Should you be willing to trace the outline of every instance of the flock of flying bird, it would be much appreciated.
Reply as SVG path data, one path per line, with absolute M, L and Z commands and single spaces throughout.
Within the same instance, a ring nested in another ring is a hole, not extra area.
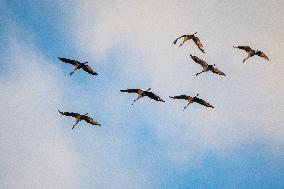
M 88 73 L 92 75 L 99 75 L 91 67 L 87 65 L 87 62 L 82 63 L 76 60 L 71 60 L 66 58 L 62 58 L 58 57 L 61 61 L 65 63 L 72 64 L 74 67 L 73 71 L 70 74 L 70 76 L 74 74 L 77 70 L 81 69 Z M 141 98 L 145 96 L 156 101 L 165 102 L 162 98 L 152 92 L 150 92 L 151 88 L 147 90 L 135 89 L 131 89 L 119 90 L 122 92 L 135 93 L 139 96 L 132 102 L 132 105 Z M 196 56 L 190 54 L 190 56 L 193 60 L 193 61 L 202 66 L 203 70 L 195 75 L 197 76 L 202 73 L 210 71 L 216 74 L 225 76 L 225 74 L 217 68 L 216 69 L 215 64 L 211 65 Z M 180 99 L 185 100 L 189 103 L 183 108 L 183 111 L 192 103 L 196 102 L 197 103 L 207 107 L 214 108 L 214 106 L 202 99 L 197 97 L 200 95 L 198 94 L 195 96 L 182 95 L 174 96 L 169 96 L 170 98 L 175 99 Z M 74 117 L 76 121 L 72 128 L 73 129 L 79 122 L 83 120 L 90 124 L 95 125 L 102 126 L 92 118 L 86 115 L 89 113 L 83 115 L 78 113 L 68 112 L 63 112 L 58 110 L 61 115 L 69 116 Z M 180 38 L 184 38 L 182 42 L 179 46 L 180 47 L 187 41 L 192 39 L 201 52 L 205 53 L 203 46 L 199 38 L 194 35 L 198 33 L 196 31 L 194 34 L 188 35 L 183 35 L 174 40 L 172 44 L 176 44 Z M 248 46 L 232 46 L 245 51 L 249 55 L 243 60 L 243 64 L 249 58 L 256 55 L 270 61 L 266 54 L 258 50 L 254 50 Z

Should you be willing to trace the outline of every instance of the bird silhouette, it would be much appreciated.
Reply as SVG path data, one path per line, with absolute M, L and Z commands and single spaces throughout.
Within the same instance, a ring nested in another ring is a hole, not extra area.
M 121 92 L 134 93 L 135 93 L 139 96 L 133 101 L 132 105 L 139 99 L 145 96 L 146 96 L 154 100 L 164 102 L 166 102 L 160 98 L 162 97 L 160 97 L 153 93 L 149 91 L 152 89 L 150 87 L 148 90 L 144 91 L 140 89 L 132 89 L 120 90 Z
M 82 68 L 84 71 L 92 75 L 98 75 L 98 73 L 94 72 L 90 66 L 86 65 L 89 62 L 86 62 L 82 63 L 76 60 L 72 60 L 64 58 L 57 57 L 63 62 L 68 63 L 73 65 L 74 67 L 73 71 L 70 74 L 70 76 L 74 74 L 76 70 L 78 70 Z
M 183 112 L 191 103 L 195 102 L 200 104 L 204 106 L 214 108 L 213 106 L 204 100 L 197 97 L 198 96 L 200 95 L 198 93 L 197 95 L 193 97 L 185 95 L 173 96 L 172 97 L 170 96 L 168 97 L 175 99 L 180 99 L 187 100 L 188 102 L 188 104 L 184 107 L 183 108 Z
M 80 113 L 66 112 L 62 112 L 59 110 L 58 110 L 60 114 L 67 116 L 71 116 L 75 118 L 76 120 L 75 124 L 72 127 L 73 130 L 75 126 L 82 120 L 83 120 L 92 125 L 95 125 L 102 126 L 98 123 L 92 118 L 86 115 L 89 113 L 87 113 L 83 115 L 79 114 Z
M 270 61 L 270 60 L 266 54 L 261 51 L 257 50 L 253 50 L 251 47 L 247 46 L 234 46 L 232 47 L 236 48 L 246 51 L 246 52 L 248 55 L 243 61 L 244 64 L 245 62 L 248 58 L 255 56 L 253 55 L 256 55 L 265 59 L 269 61 Z
M 193 33 L 195 34 L 188 35 L 186 34 L 179 37 L 175 40 L 174 40 L 172 44 L 176 44 L 179 39 L 182 38 L 183 38 L 183 42 L 178 46 L 180 47 L 187 41 L 191 39 L 192 39 L 199 49 L 204 53 L 205 53 L 203 46 L 199 38 L 194 35 L 198 32 Z
M 209 65 L 203 60 L 202 60 L 196 56 L 194 56 L 190 54 L 191 58 L 197 63 L 203 67 L 203 70 L 200 72 L 196 74 L 196 76 L 204 72 L 210 71 L 214 73 L 220 75 L 224 75 L 225 77 L 225 73 L 224 73 L 215 67 L 215 64 L 211 65 Z

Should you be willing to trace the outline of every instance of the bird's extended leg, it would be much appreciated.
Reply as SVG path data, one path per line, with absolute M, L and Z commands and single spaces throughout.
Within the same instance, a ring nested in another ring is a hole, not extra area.
M 178 46 L 180 47 L 187 41 L 184 37 L 183 40 L 183 42 Z
M 205 72 L 204 70 L 200 72 L 195 75 L 197 76 L 202 73 Z
M 78 68 L 76 66 L 74 69 L 70 74 L 70 76 L 73 75 Z
M 72 127 L 73 130 L 74 128 L 78 123 L 80 121 L 76 121 L 76 122 Z
M 243 60 L 243 62 L 244 64 L 246 60 L 252 56 L 249 56 Z
M 248 58 L 245 58 L 243 61 L 244 64 L 245 62 Z
M 140 96 L 134 100 L 132 104 L 133 105 L 136 101 L 142 97 L 143 96 Z
M 183 41 L 179 46 L 180 47 L 186 42 L 185 38 Z
M 183 109 L 184 112 L 185 110 L 185 109 L 193 102 L 188 102 L 188 103 Z

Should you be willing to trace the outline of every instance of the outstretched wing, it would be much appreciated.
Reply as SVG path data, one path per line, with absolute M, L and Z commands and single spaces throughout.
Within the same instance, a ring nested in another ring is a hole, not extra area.
M 193 60 L 204 68 L 207 68 L 208 66 L 208 64 L 207 63 L 196 56 L 190 55 Z
M 99 74 L 94 71 L 93 70 L 90 66 L 86 65 L 85 64 L 82 68 L 83 70 L 92 75 L 97 75 Z
M 135 93 L 136 93 L 141 89 L 128 89 L 124 90 L 119 90 L 122 92 Z
M 183 37 L 186 37 L 186 35 L 183 35 L 179 37 L 173 41 L 173 44 L 176 44 L 179 39 Z
M 266 54 L 261 51 L 257 51 L 256 54 L 257 55 L 263 58 L 265 58 L 265 59 L 270 61 L 270 60 Z
M 165 102 L 165 101 L 161 99 L 162 98 L 157 95 L 153 93 L 148 91 L 144 91 L 144 94 L 150 98 L 156 100 L 156 101 L 160 101 Z
M 59 110 L 58 110 L 60 114 L 67 116 L 69 116 L 76 117 L 81 115 L 79 113 L 69 112 L 62 112 Z
M 177 99 L 185 99 L 185 100 L 189 97 L 186 95 L 178 95 L 180 96 L 175 96 L 171 97 L 170 95 L 170 98 Z
M 216 68 L 212 68 L 211 71 L 216 74 L 220 75 L 224 75 L 225 77 L 225 73 L 224 73 L 218 69 Z
M 97 125 L 101 126 L 101 125 L 97 123 L 94 119 L 88 116 L 84 115 L 83 117 L 82 115 L 82 119 L 88 123 L 93 125 Z
M 195 36 L 194 35 L 193 40 L 194 42 L 200 50 L 204 53 L 205 53 L 204 48 L 199 38 Z
M 193 101 L 198 103 L 204 106 L 214 108 L 212 105 L 204 100 L 197 97 L 195 97 L 194 96 Z
M 69 59 L 63 58 L 58 57 L 61 61 L 67 63 L 71 64 L 75 66 L 80 64 L 78 61 Z
M 253 50 L 248 46 L 234 46 L 234 48 L 236 48 L 246 51 L 248 53 L 252 52 Z

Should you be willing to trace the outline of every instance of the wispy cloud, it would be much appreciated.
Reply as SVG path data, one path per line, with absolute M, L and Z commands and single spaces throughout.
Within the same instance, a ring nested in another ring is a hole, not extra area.
M 54 66 L 51 66 L 49 62 L 42 57 L 32 45 L 28 45 L 20 42 L 16 36 L 11 36 L 5 44 L 6 48 L 3 60 L 3 64 L 7 64 L 6 70 L 8 73 L 5 78 L 1 77 L 1 113 L 0 117 L 1 121 L 1 188 L 74 188 L 80 170 L 76 165 L 78 161 L 73 149 L 70 144 L 70 139 L 63 134 L 59 126 L 62 122 L 56 117 L 56 108 L 60 104 L 62 96 L 62 89 L 57 85 L 59 77 L 55 77 L 49 73 L 57 72 Z
M 144 1 L 140 2 L 126 1 L 112 1 L 98 4 L 90 1 L 76 2 L 76 8 L 80 12 L 73 17 L 80 30 L 73 31 L 74 43 L 79 48 L 83 48 L 88 55 L 97 58 L 107 55 L 110 50 L 116 48 L 126 52 L 127 57 L 120 66 L 127 76 L 122 77 L 123 85 L 142 87 L 150 86 L 164 96 L 185 93 L 192 95 L 198 93 L 217 107 L 213 110 L 208 110 L 194 105 L 185 112 L 179 111 L 183 104 L 169 99 L 166 105 L 156 105 L 162 108 L 156 108 L 149 110 L 157 117 L 151 121 L 155 123 L 154 131 L 160 137 L 163 142 L 168 141 L 170 156 L 178 162 L 188 161 L 188 157 L 210 150 L 225 152 L 244 143 L 265 138 L 267 144 L 273 141 L 277 144 L 283 145 L 282 135 L 284 131 L 280 124 L 284 118 L 280 115 L 283 111 L 283 105 L 278 103 L 283 100 L 282 90 L 284 86 L 280 81 L 283 76 L 279 70 L 284 69 L 281 64 L 283 60 L 279 48 L 284 40 L 281 36 L 281 29 L 284 25 L 275 18 L 280 16 L 278 10 L 282 3 L 276 1 L 269 5 L 271 12 L 267 8 L 259 4 L 249 7 L 244 3 L 236 4 L 232 2 L 215 3 L 206 1 L 195 2 L 191 1 L 182 2 L 164 1 Z M 250 63 L 242 64 L 241 60 L 245 54 L 232 48 L 233 45 L 247 45 L 266 51 L 272 59 L 272 63 L 268 63 L 258 58 L 253 58 Z M 210 63 L 218 65 L 228 76 L 224 78 L 209 74 L 205 74 L 198 77 L 194 76 L 201 68 L 190 59 L 189 53 L 195 54 Z M 196 31 L 204 44 L 206 54 L 200 53 L 193 43 L 186 44 L 181 48 L 171 46 L 171 42 L 182 33 L 192 33 Z M 249 14 L 249 21 L 239 16 Z M 276 44 L 272 41 L 281 42 Z M 158 117 L 163 117 L 159 121 Z M 184 146 L 183 150 L 179 149 Z
M 60 72 L 61 63 L 57 65 L 49 61 L 33 41 L 33 36 L 19 24 L 14 19 L 7 9 L 5 10 L 9 32 L 5 32 L 0 39 L 5 48 L 1 46 L 2 63 L 1 67 L 3 74 L 0 78 L 2 83 L 0 96 L 1 100 L 1 141 L 0 145 L 1 149 L 0 184 L 1 188 L 87 188 L 95 186 L 99 188 L 140 188 L 149 187 L 150 176 L 140 171 L 141 167 L 133 165 L 133 161 L 129 161 L 132 151 L 135 147 L 115 128 L 107 130 L 108 122 L 103 122 L 93 108 L 89 108 L 89 100 L 93 98 L 90 90 L 84 91 L 88 87 L 84 88 L 77 83 L 73 84 L 74 78 L 69 77 L 68 72 Z M 89 112 L 96 119 L 103 124 L 103 129 L 95 128 L 84 137 L 80 136 L 80 132 L 91 128 L 82 122 L 74 132 L 70 127 L 74 120 L 60 116 L 56 109 L 67 111 Z M 110 123 L 116 122 L 114 116 Z M 86 97 L 78 99 L 78 95 Z M 75 76 L 79 77 L 80 73 Z
M 57 1 L 58 5 L 70 21 L 61 23 L 62 32 L 73 40 L 66 45 L 72 44 L 83 61 L 89 61 L 100 75 L 95 78 L 86 76 L 79 72 L 73 77 L 69 77 L 70 66 L 52 62 L 35 46 L 27 30 L 23 34 L 21 26 L 14 22 L 13 26 L 22 32 L 7 32 L 5 37 L 6 51 L 3 50 L 6 73 L 0 79 L 4 83 L 1 87 L 1 113 L 0 117 L 3 124 L 1 135 L 1 151 L 5 153 L 1 158 L 1 184 L 6 188 L 19 188 L 23 186 L 34 188 L 172 188 L 184 187 L 183 183 L 178 183 L 182 179 L 190 183 L 195 181 L 190 170 L 198 170 L 208 166 L 206 159 L 210 153 L 218 159 L 211 166 L 215 176 L 214 167 L 220 161 L 237 167 L 236 172 L 226 175 L 224 183 L 217 183 L 225 188 L 235 188 L 243 179 L 233 180 L 239 173 L 244 174 L 251 166 L 245 151 L 257 152 L 260 159 L 264 156 L 273 166 L 284 161 L 279 159 L 283 154 L 283 108 L 283 67 L 283 57 L 280 52 L 283 47 L 283 23 L 274 18 L 281 17 L 281 1 L 274 1 L 265 7 L 259 3 L 249 7 L 244 3 L 200 1 L 144 1 L 140 2 L 126 1 L 78 1 L 66 4 L 62 1 Z M 66 111 L 88 112 L 104 126 L 95 128 L 81 122 L 75 131 L 70 129 L 73 120 L 58 115 L 57 108 Z M 131 102 L 135 97 L 131 95 L 121 94 L 118 90 L 130 87 L 150 88 L 165 99 L 167 103 L 159 103 L 144 98 L 131 107 Z M 248 64 L 241 64 L 244 53 L 231 47 L 238 44 L 243 45 L 248 44 L 267 52 L 273 63 L 268 63 L 258 58 L 253 58 Z M 214 105 L 216 109 L 207 109 L 193 103 L 186 112 L 181 112 L 185 102 L 168 99 L 169 95 L 184 94 L 193 95 L 197 94 Z M 195 73 L 202 69 L 189 58 L 190 53 L 216 65 L 226 73 L 226 78 L 208 73 L 195 77 Z M 172 40 L 184 33 L 192 33 L 197 32 L 204 45 L 206 53 L 201 53 L 191 41 L 182 47 L 171 46 Z M 78 58 L 71 52 L 62 51 L 53 56 L 70 55 L 66 58 Z M 249 18 L 239 17 L 250 13 Z M 190 178 L 178 178 L 184 174 Z M 258 144 L 263 147 L 254 149 Z M 279 179 L 278 174 L 273 179 Z

